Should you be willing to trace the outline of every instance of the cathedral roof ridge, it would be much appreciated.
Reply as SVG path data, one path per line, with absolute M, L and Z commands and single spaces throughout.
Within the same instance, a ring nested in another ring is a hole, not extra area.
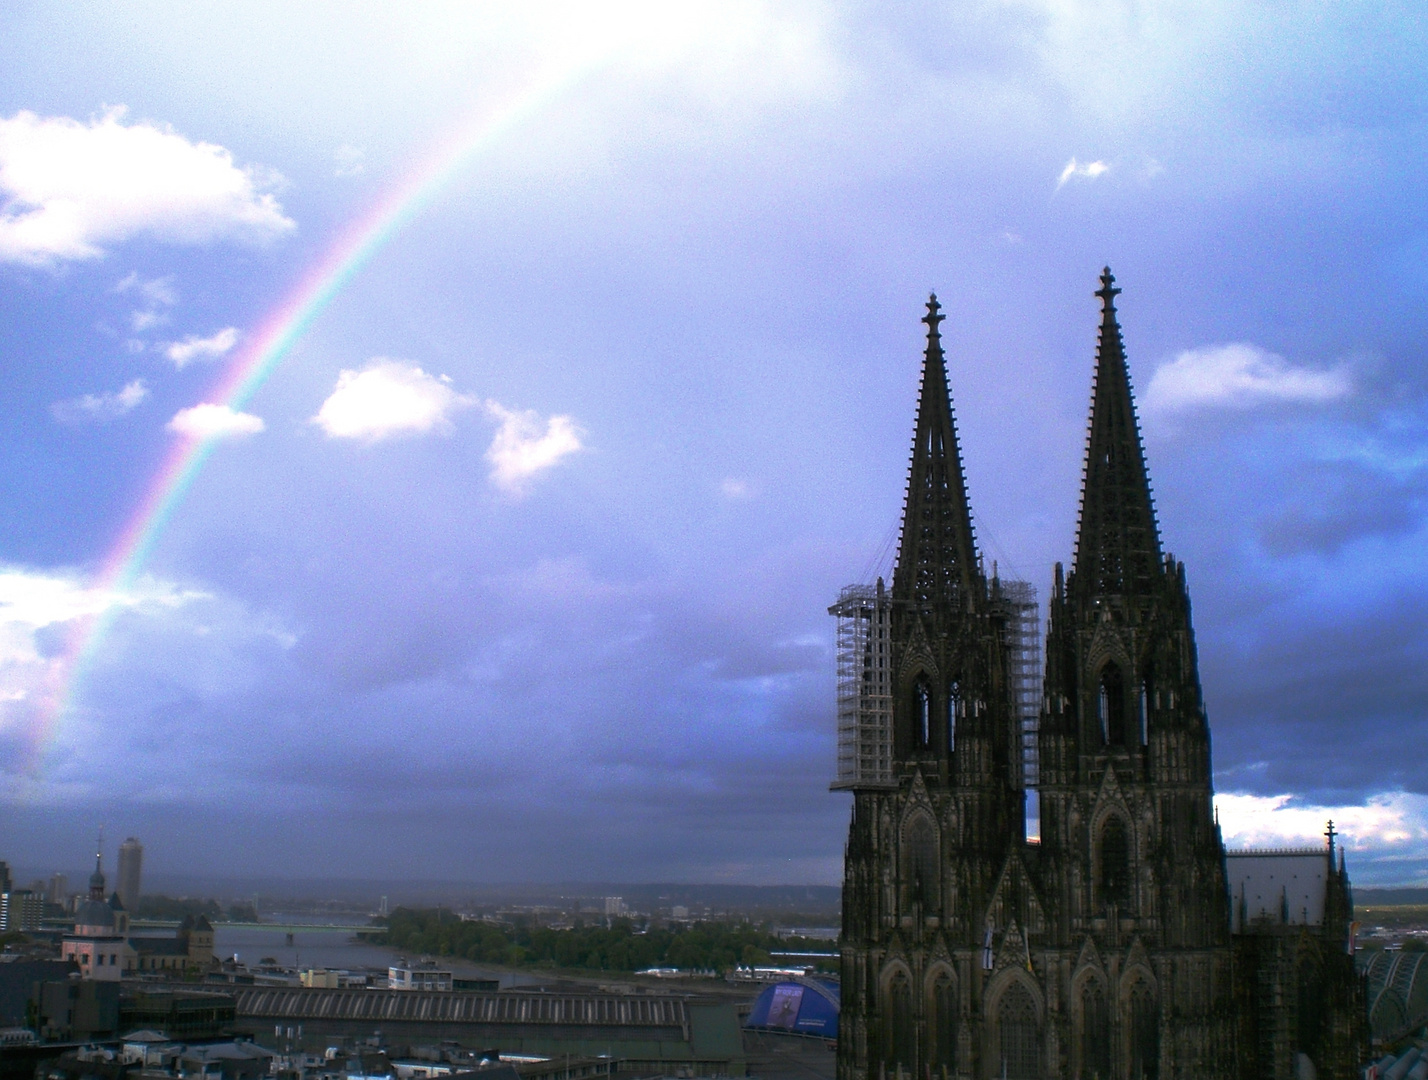
M 1311 856 L 1322 857 L 1328 854 L 1328 847 L 1305 846 L 1303 847 L 1286 847 L 1282 848 L 1268 847 L 1226 848 L 1225 853 L 1227 858 L 1238 857 L 1296 857 Z

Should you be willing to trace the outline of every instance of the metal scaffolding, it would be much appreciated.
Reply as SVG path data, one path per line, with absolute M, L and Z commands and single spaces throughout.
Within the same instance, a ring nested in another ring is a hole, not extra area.
M 837 618 L 836 654 L 838 711 L 838 757 L 835 790 L 892 785 L 893 781 L 892 760 L 892 705 L 889 648 L 890 644 L 889 621 L 890 603 L 881 578 L 875 586 L 851 585 L 844 588 L 829 613 Z
M 1013 704 L 1021 736 L 1022 776 L 1025 789 L 1034 789 L 1039 780 L 1038 723 L 1042 700 L 1041 628 L 1036 588 L 1030 582 L 1012 580 L 1001 582 L 1001 592 L 1008 611 L 1008 657 Z
M 889 618 L 891 602 L 880 579 L 877 585 L 850 585 L 841 590 L 838 601 L 827 610 L 837 618 L 836 645 L 838 738 L 837 778 L 832 786 L 836 790 L 893 785 L 894 781 L 892 755 L 892 698 Z M 1026 581 L 1001 581 L 1001 596 L 1007 615 L 1008 662 L 1014 714 L 1020 738 L 1021 782 L 1026 789 L 1034 788 L 1038 781 L 1037 731 L 1042 695 L 1040 616 L 1036 588 Z

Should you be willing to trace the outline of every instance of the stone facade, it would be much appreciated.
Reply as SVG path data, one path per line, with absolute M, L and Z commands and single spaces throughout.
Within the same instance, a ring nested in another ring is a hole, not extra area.
M 939 332 L 942 317 L 935 296 L 927 306 L 928 339 L 898 561 L 889 595 L 888 657 L 879 674 L 892 698 L 891 777 L 854 785 L 844 884 L 839 1080 L 1068 1077 L 1079 1078 L 1290 1076 L 1312 1061 L 1319 1076 L 1352 1076 L 1363 1052 L 1362 999 L 1347 946 L 1351 912 L 1347 876 L 1329 851 L 1318 925 L 1245 918 L 1234 930 L 1226 858 L 1212 804 L 1209 731 L 1201 693 L 1184 565 L 1162 553 L 1114 300 L 1118 291 L 1108 270 L 1101 280 L 1102 319 L 1076 553 L 1069 575 L 1057 564 L 1050 603 L 1039 755 L 1040 841 L 1027 840 L 1020 735 L 1008 686 L 1007 606 L 997 576 L 987 577 L 976 549 Z

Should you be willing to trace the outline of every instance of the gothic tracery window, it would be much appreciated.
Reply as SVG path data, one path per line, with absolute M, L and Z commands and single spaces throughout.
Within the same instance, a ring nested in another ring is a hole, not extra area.
M 956 741 L 956 725 L 958 716 L 960 699 L 960 687 L 958 681 L 953 681 L 949 689 L 947 706 L 947 745 L 949 750 L 955 749 Z
M 955 985 L 949 973 L 944 969 L 934 979 L 931 992 L 931 1015 L 933 1022 L 931 1033 L 932 1047 L 931 1058 L 935 1074 L 944 1069 L 949 1073 L 956 1073 L 956 1042 L 960 1020 L 958 1012 Z
M 1127 741 L 1125 706 L 1125 686 L 1119 667 L 1112 662 L 1103 669 L 1099 680 L 1098 713 L 1103 741 L 1109 745 L 1125 745 Z
M 921 905 L 924 914 L 933 914 L 938 910 L 939 890 L 939 871 L 936 836 L 933 824 L 925 815 L 920 814 L 909 824 L 906 835 L 906 879 L 909 889 L 909 897 Z
M 1158 1011 L 1152 990 L 1144 978 L 1139 978 L 1132 987 L 1128 999 L 1129 1077 L 1133 1080 L 1153 1080 L 1158 1077 L 1160 1024 Z
M 919 679 L 914 689 L 915 721 L 916 735 L 919 749 L 926 749 L 930 746 L 932 705 L 930 692 L 925 679 Z
M 997 1011 L 1000 1058 L 998 1073 L 1009 1080 L 1035 1080 L 1041 1075 L 1040 1062 L 1040 1035 L 1037 1022 L 1035 1003 L 1026 988 L 1019 983 L 1013 983 L 1002 996 Z
M 1101 904 L 1115 904 L 1122 912 L 1131 909 L 1131 876 L 1129 839 L 1124 821 L 1118 816 L 1114 815 L 1108 818 L 1101 830 L 1098 873 Z
M 886 1026 L 888 1035 L 889 1065 L 913 1076 L 916 1070 L 915 1025 L 910 979 L 905 971 L 899 969 L 890 980 L 888 991 Z
M 1103 986 L 1095 979 L 1090 979 L 1083 986 L 1080 1003 L 1080 1050 L 1081 1066 L 1079 1075 L 1082 1080 L 1108 1080 L 1110 1073 L 1111 1046 L 1109 1016 Z
M 1307 1055 L 1311 1060 L 1318 1059 L 1320 1038 L 1324 1027 L 1323 990 L 1322 972 L 1313 954 L 1304 949 L 1296 960 L 1296 981 L 1298 989 L 1296 1007 L 1296 1050 Z

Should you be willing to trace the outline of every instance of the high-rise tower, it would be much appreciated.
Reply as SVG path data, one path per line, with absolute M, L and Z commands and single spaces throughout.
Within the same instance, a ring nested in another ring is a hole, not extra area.
M 139 840 L 130 836 L 120 846 L 118 854 L 117 883 L 117 893 L 124 907 L 132 913 L 136 909 L 140 896 L 143 851 L 143 847 Z

